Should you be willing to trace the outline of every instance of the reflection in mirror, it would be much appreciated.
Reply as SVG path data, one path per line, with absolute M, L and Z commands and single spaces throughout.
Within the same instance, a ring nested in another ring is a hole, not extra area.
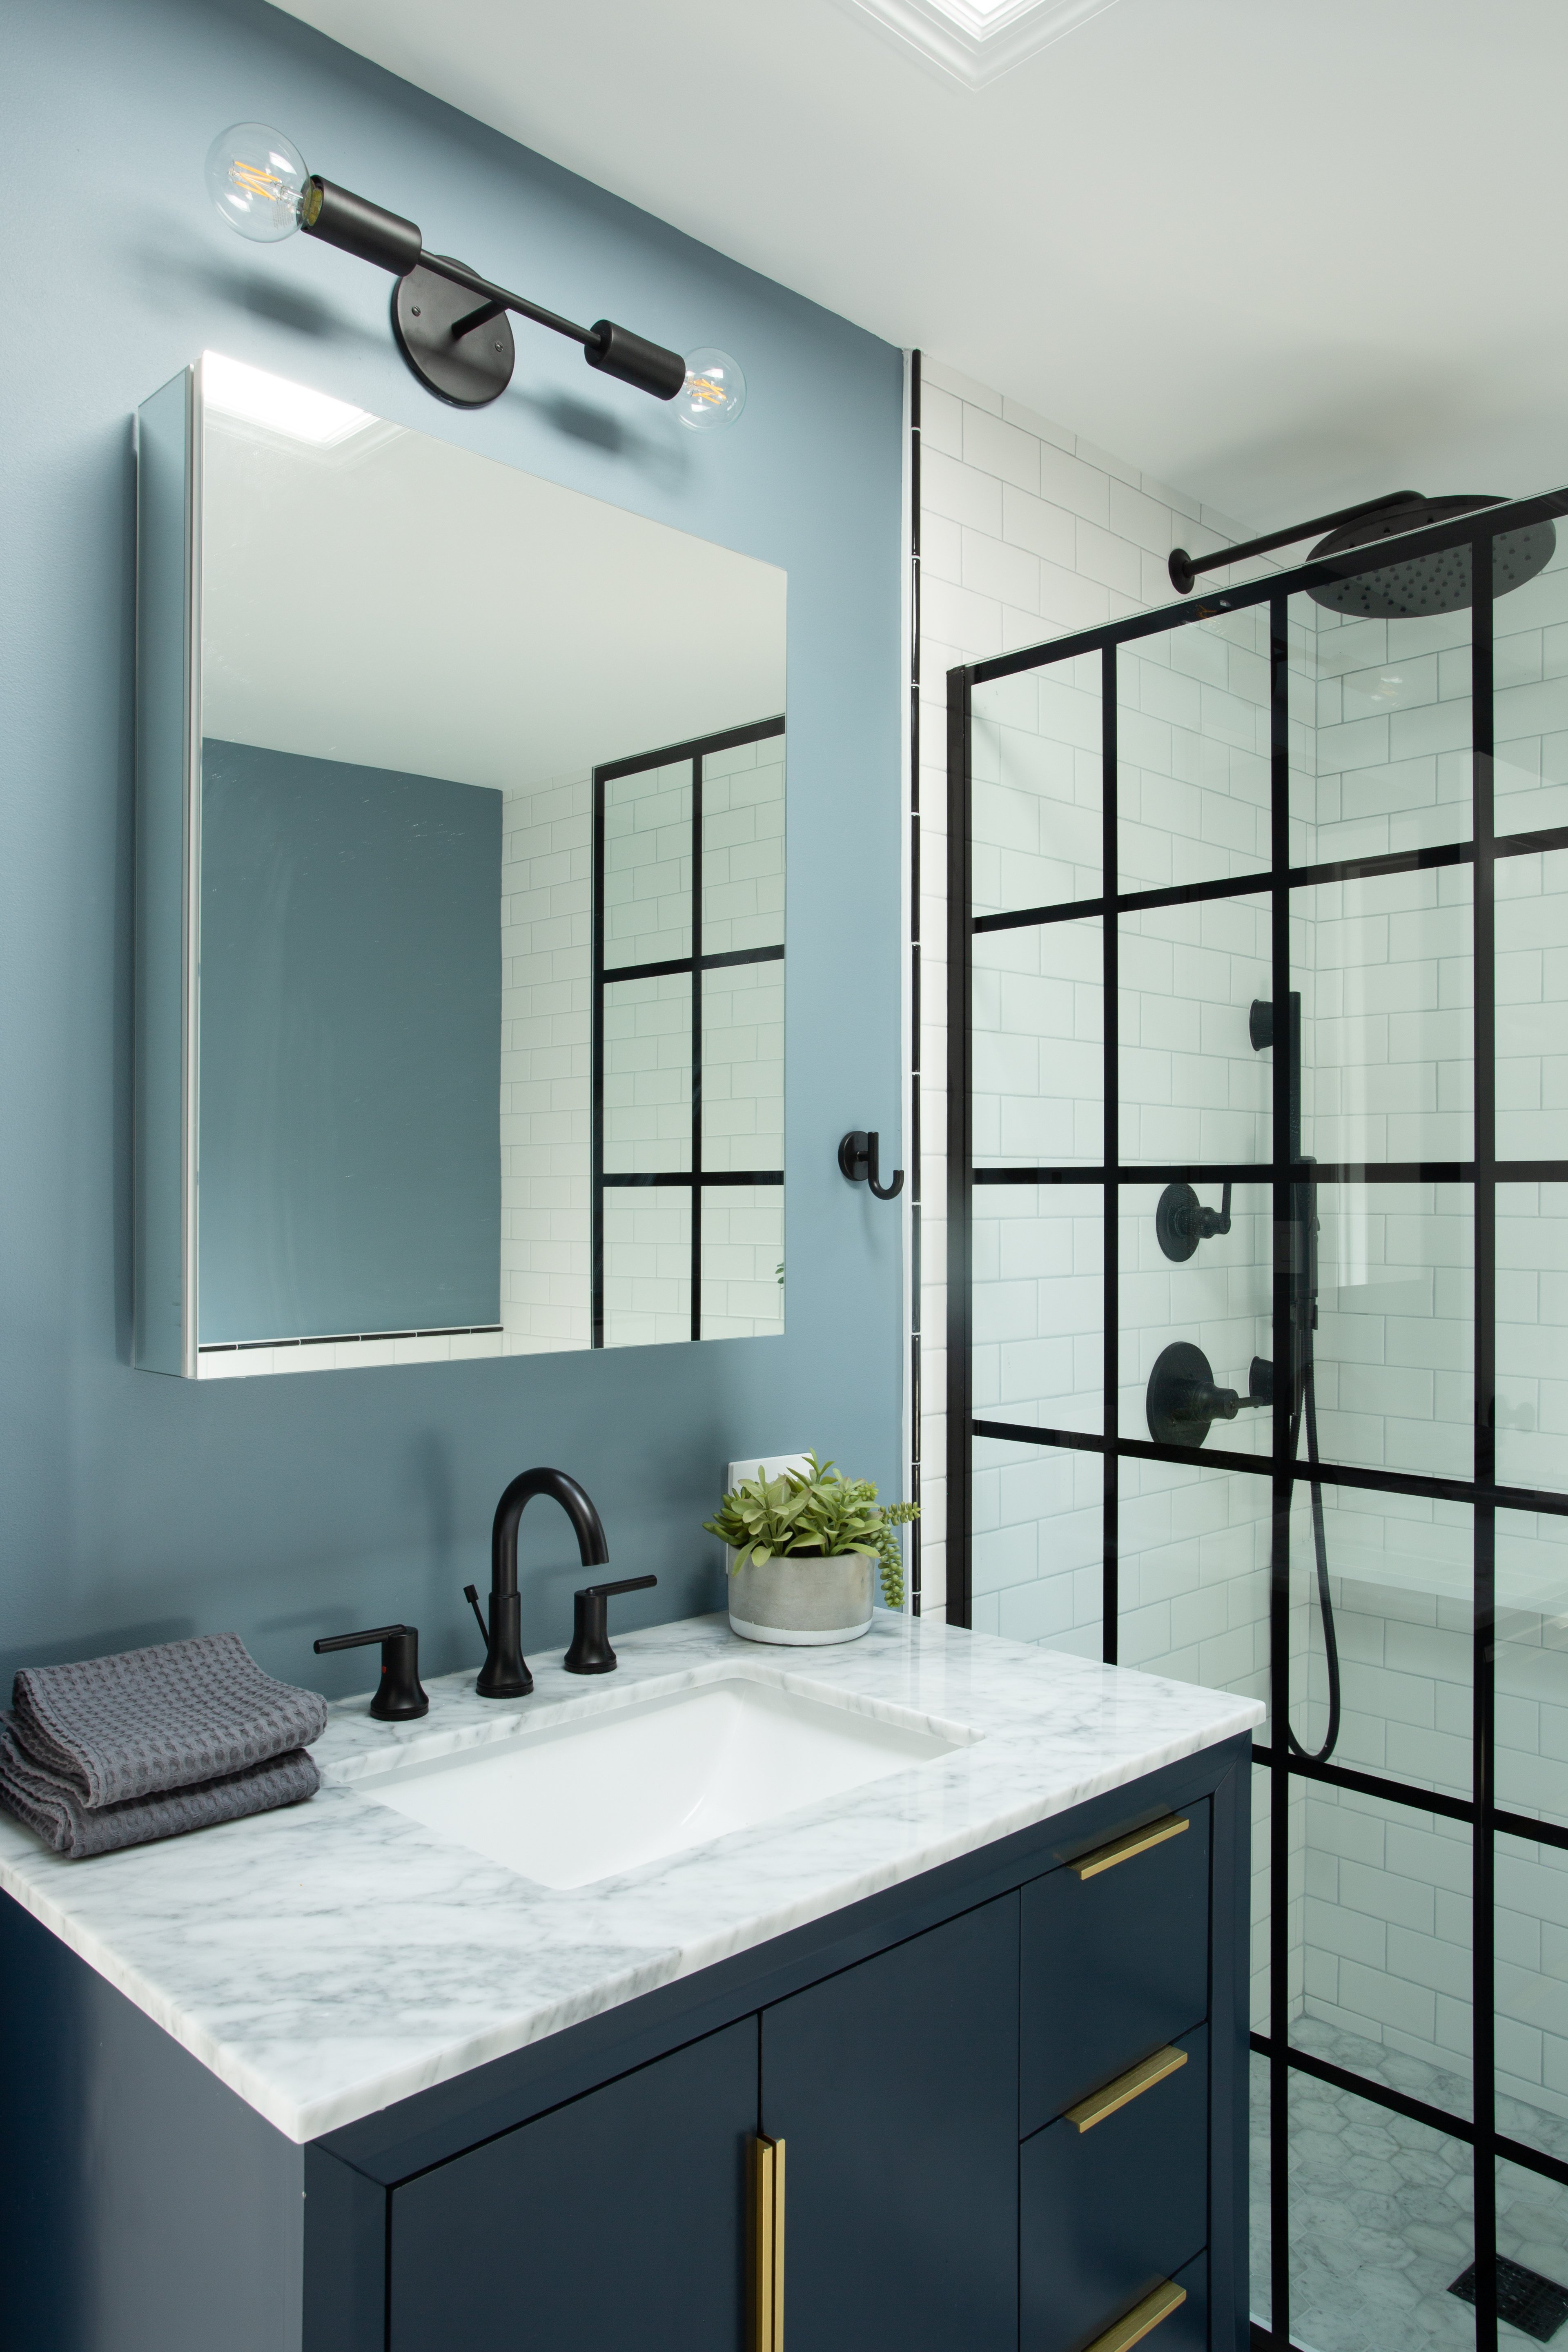
M 784 576 L 773 567 L 210 354 L 139 415 L 138 1363 L 201 1376 L 773 1333 L 782 1330 Z
M 783 1059 L 783 719 L 773 719 L 596 770 L 594 782 L 593 1345 L 603 1346 L 675 1337 L 754 1336 L 780 1327 L 782 1309 Z M 610 1202 L 616 1192 L 653 1196 Z

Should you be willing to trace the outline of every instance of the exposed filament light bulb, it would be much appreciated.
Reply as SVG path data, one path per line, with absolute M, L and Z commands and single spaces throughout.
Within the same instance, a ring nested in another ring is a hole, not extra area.
M 279 131 L 259 123 L 238 123 L 221 131 L 209 147 L 205 163 L 205 182 L 216 208 L 230 227 L 251 242 L 275 242 L 295 232 L 300 226 L 300 208 L 308 173 L 302 155 Z
M 731 423 L 742 414 L 746 399 L 745 378 L 737 362 L 728 353 L 712 347 L 703 347 L 686 355 L 686 381 L 673 405 L 681 423 L 695 430 L 712 430 Z

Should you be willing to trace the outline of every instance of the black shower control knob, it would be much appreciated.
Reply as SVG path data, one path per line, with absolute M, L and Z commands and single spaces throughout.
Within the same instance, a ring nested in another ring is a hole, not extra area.
M 1216 1386 L 1209 1360 L 1201 1349 L 1188 1342 L 1174 1342 L 1163 1350 L 1152 1370 L 1146 1391 L 1146 1417 L 1151 1437 L 1158 1444 L 1202 1446 L 1215 1419 L 1235 1419 L 1241 1402 L 1236 1391 Z
M 1217 1209 L 1202 1203 L 1190 1184 L 1179 1180 L 1165 1185 L 1155 1210 L 1155 1234 L 1163 1255 L 1173 1263 L 1184 1263 L 1192 1257 L 1200 1243 L 1231 1232 L 1231 1184 L 1226 1182 L 1222 1206 Z

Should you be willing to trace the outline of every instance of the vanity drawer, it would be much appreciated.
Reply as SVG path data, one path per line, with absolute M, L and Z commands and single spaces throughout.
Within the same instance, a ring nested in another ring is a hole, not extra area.
M 1209 1805 L 1205 1800 L 1100 1846 L 1024 1887 L 1022 1895 L 1020 2136 L 1026 2137 L 1152 2050 L 1176 2039 L 1208 2015 Z
M 1209 2352 L 1208 2289 L 1208 2257 L 1206 2250 L 1168 2281 L 1135 2302 L 1074 2352 L 1130 2352 L 1133 2345 L 1145 2345 L 1148 2352 Z M 1026 2315 L 1020 2336 L 1021 2352 L 1036 2352 L 1037 2339 L 1030 2334 Z
M 1188 2302 L 1199 2305 L 1188 2278 L 1207 2242 L 1208 2029 L 1200 2026 L 1128 2076 L 1119 2078 L 1026 2140 L 1020 2148 L 1020 2352 L 1083 2352 L 1148 2296 L 1171 2282 L 1188 2286 Z M 1205 2342 L 1184 2305 L 1160 2323 L 1157 2352 Z M 1139 2090 L 1136 2075 L 1151 2074 L 1178 2053 L 1184 2061 Z M 1123 2102 L 1095 2120 L 1095 2105 L 1120 2095 Z

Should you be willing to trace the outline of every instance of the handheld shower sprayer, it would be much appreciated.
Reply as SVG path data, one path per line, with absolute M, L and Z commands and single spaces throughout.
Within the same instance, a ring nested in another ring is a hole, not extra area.
M 1248 1037 L 1256 1053 L 1284 1045 L 1287 1055 L 1287 1158 L 1290 1167 L 1289 1229 L 1287 1343 L 1289 1463 L 1295 1465 L 1303 1422 L 1310 1468 L 1320 1468 L 1315 1390 L 1314 1338 L 1318 1323 L 1318 1200 L 1313 1160 L 1302 1151 L 1300 994 L 1293 990 L 1287 997 L 1283 1040 L 1271 1002 L 1255 999 L 1248 1012 Z M 1342 1683 L 1335 1620 L 1329 1577 L 1321 1481 L 1313 1477 L 1308 1487 L 1320 1612 L 1323 1629 L 1328 1685 L 1328 1721 L 1323 1744 L 1316 1750 L 1306 1749 L 1286 1719 L 1283 1735 L 1291 1751 L 1311 1761 L 1327 1761 L 1338 1743 L 1342 1717 Z
M 1289 1463 L 1295 1465 L 1303 1422 L 1310 1467 L 1320 1467 L 1313 1349 L 1318 1319 L 1318 1202 L 1314 1162 L 1302 1153 L 1300 993 L 1292 990 L 1285 1000 L 1285 1019 L 1279 1024 L 1273 1002 L 1255 999 L 1248 1009 L 1249 1045 L 1258 1054 L 1282 1045 L 1287 1055 L 1287 1159 L 1289 1164 L 1286 1317 L 1276 1362 L 1254 1357 L 1246 1397 L 1215 1382 L 1207 1357 L 1191 1342 L 1173 1342 L 1161 1352 L 1149 1377 L 1145 1405 L 1148 1432 L 1156 1444 L 1202 1447 L 1215 1420 L 1234 1420 L 1245 1408 L 1274 1407 L 1277 1361 L 1283 1374 Z M 1309 1487 L 1318 1595 L 1325 1643 L 1329 1702 L 1326 1737 L 1318 1750 L 1307 1750 L 1286 1721 L 1283 1734 L 1290 1750 L 1310 1761 L 1326 1761 L 1338 1743 L 1342 1717 L 1342 1681 L 1329 1574 L 1321 1483 L 1314 1476 Z M 1164 1256 L 1178 1264 L 1191 1258 L 1202 1242 L 1231 1230 L 1231 1184 L 1226 1182 L 1220 1212 L 1202 1207 L 1189 1184 L 1175 1181 L 1165 1187 L 1155 1212 L 1156 1235 Z

